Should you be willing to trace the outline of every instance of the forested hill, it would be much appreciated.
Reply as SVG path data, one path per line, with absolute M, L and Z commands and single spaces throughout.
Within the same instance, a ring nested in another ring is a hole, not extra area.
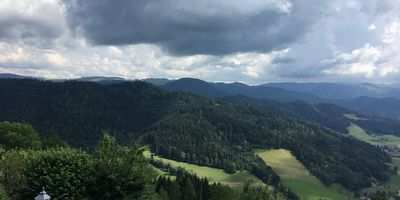
M 150 145 L 153 151 L 168 158 L 203 165 L 218 167 L 230 172 L 240 169 L 247 169 L 264 181 L 277 185 L 279 181 L 275 174 L 258 158 L 251 152 L 256 148 L 287 148 L 315 175 L 326 184 L 337 182 L 353 190 L 369 186 L 373 179 L 384 181 L 388 179 L 390 171 L 384 163 L 390 160 L 389 156 L 377 148 L 308 123 L 273 112 L 252 107 L 220 102 L 212 99 L 179 92 L 172 93 L 143 82 L 131 82 L 107 85 L 85 82 L 69 82 L 57 83 L 33 80 L 0 80 L 0 120 L 31 123 L 43 136 L 49 132 L 55 132 L 63 139 L 73 145 L 89 149 L 102 137 L 102 130 L 107 130 L 123 143 L 130 143 L 137 139 Z
M 384 135 L 388 134 L 393 135 L 399 135 L 400 123 L 399 121 L 383 118 L 369 116 L 360 114 L 354 111 L 333 104 L 325 103 L 311 104 L 301 101 L 295 101 L 288 103 L 284 103 L 267 99 L 259 99 L 242 96 L 230 96 L 218 98 L 222 101 L 241 104 L 279 112 L 301 119 L 312 122 L 319 125 L 341 133 L 346 134 L 348 130 L 347 129 L 351 124 L 355 124 L 361 127 L 370 133 Z

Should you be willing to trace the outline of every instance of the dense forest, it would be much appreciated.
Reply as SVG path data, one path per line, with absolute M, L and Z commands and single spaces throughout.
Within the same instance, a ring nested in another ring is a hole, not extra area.
M 207 179 L 198 177 L 181 170 L 176 174 L 176 179 L 174 180 L 157 175 L 153 168 L 143 156 L 143 149 L 137 145 L 125 146 L 120 146 L 112 136 L 106 133 L 97 145 L 92 154 L 65 146 L 60 140 L 49 146 L 49 139 L 41 139 L 36 131 L 30 125 L 18 123 L 0 122 L 0 133 L 1 137 L 0 144 L 0 200 L 18 200 L 33 199 L 44 187 L 54 200 L 85 199 L 107 199 L 124 200 L 129 199 L 154 200 L 282 200 L 286 197 L 276 190 L 266 187 L 254 186 L 248 181 L 242 190 L 235 190 L 221 184 L 209 183 Z
M 254 155 L 253 149 L 285 148 L 291 151 L 310 171 L 327 185 L 337 182 L 350 189 L 355 190 L 369 186 L 373 180 L 387 181 L 391 171 L 384 163 L 390 161 L 390 157 L 378 148 L 338 134 L 318 126 L 271 111 L 217 100 L 179 92 L 168 92 L 144 82 L 129 82 L 118 84 L 102 85 L 94 83 L 69 81 L 59 83 L 31 80 L 0 80 L 0 120 L 4 120 L 30 123 L 42 136 L 57 135 L 74 147 L 80 147 L 89 152 L 94 150 L 103 130 L 107 130 L 123 144 L 128 145 L 137 140 L 149 145 L 153 152 L 168 158 L 191 163 L 221 168 L 230 173 L 244 169 L 248 170 L 265 182 L 279 187 L 279 177 L 264 162 Z
M 223 101 L 233 103 L 261 108 L 278 112 L 297 118 L 312 122 L 316 124 L 344 134 L 347 133 L 347 129 L 352 123 L 361 127 L 369 133 L 387 135 L 387 134 L 394 135 L 399 135 L 400 123 L 395 120 L 363 115 L 353 111 L 333 104 L 327 103 L 310 104 L 302 101 L 296 101 L 285 103 L 275 101 L 267 99 L 260 99 L 243 96 L 228 96 L 218 98 Z M 349 115 L 358 116 L 355 118 L 350 118 L 345 116 Z

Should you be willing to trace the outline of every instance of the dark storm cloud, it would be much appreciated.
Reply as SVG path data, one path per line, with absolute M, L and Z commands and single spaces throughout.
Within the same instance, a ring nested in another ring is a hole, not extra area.
M 50 23 L 33 19 L 26 18 L 19 16 L 11 16 L 9 17 L 0 19 L 0 40 L 11 41 L 22 41 L 26 43 L 31 44 L 38 46 L 49 46 L 52 41 L 60 36 L 63 32 L 62 28 Z
M 252 5 L 245 0 L 239 1 L 229 1 L 222 3 L 216 3 L 211 1 L 197 0 L 190 1 L 182 0 L 166 0 L 162 1 L 154 0 L 121 0 L 117 1 L 107 0 L 81 0 L 69 1 L 65 0 L 68 23 L 75 33 L 82 34 L 95 45 L 119 45 L 145 43 L 151 43 L 159 45 L 168 52 L 178 55 L 208 54 L 215 55 L 220 55 L 238 52 L 267 52 L 271 50 L 282 48 L 288 44 L 295 41 L 304 34 L 315 20 L 319 18 L 319 13 L 323 9 L 324 1 L 315 2 L 311 4 L 306 0 L 293 0 L 290 12 L 283 12 L 278 5 L 286 2 L 281 0 L 269 1 L 262 1 Z M 265 5 L 261 2 L 270 2 Z M 240 5 L 235 7 L 229 4 Z

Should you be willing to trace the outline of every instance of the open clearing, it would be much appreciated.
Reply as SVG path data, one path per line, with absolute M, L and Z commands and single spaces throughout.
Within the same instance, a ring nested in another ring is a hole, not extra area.
M 359 117 L 355 114 L 343 114 L 343 116 L 349 119 L 354 120 L 367 120 L 365 118 L 361 118 Z
M 362 141 L 375 145 L 381 146 L 396 147 L 400 146 L 400 137 L 399 137 L 392 135 L 371 135 L 365 132 L 362 128 L 355 124 L 351 124 L 347 129 L 348 129 L 348 134 L 353 137 Z
M 156 160 L 160 160 L 165 163 L 168 163 L 175 167 L 180 167 L 185 168 L 185 170 L 191 173 L 195 174 L 200 177 L 207 177 L 208 180 L 213 183 L 219 183 L 228 185 L 232 187 L 238 188 L 242 187 L 245 182 L 249 180 L 253 180 L 255 185 L 266 185 L 262 181 L 247 171 L 238 171 L 233 174 L 229 174 L 220 169 L 203 166 L 196 165 L 182 162 L 175 161 L 170 159 L 163 158 L 158 156 L 152 156 Z M 147 150 L 143 153 L 145 157 L 150 158 L 151 156 L 151 152 Z M 166 172 L 159 170 L 159 172 L 161 171 L 162 175 L 167 175 Z
M 339 185 L 334 185 L 330 187 L 325 186 L 314 176 L 308 171 L 306 167 L 293 156 L 290 151 L 283 149 L 279 149 L 277 150 L 266 150 L 257 152 L 257 155 L 261 157 L 267 164 L 272 167 L 275 172 L 279 175 L 285 185 L 305 200 L 318 200 L 322 199 L 331 200 L 344 200 L 348 199 L 346 194 L 347 192 L 344 188 Z M 337 191 L 342 191 L 342 193 Z

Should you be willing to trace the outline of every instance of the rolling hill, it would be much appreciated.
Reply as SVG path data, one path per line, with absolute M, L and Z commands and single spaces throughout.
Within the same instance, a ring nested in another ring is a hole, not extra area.
M 42 78 L 37 78 L 29 76 L 24 76 L 15 74 L 7 73 L 0 73 L 0 79 L 40 79 Z
M 162 87 L 170 91 L 175 91 L 188 92 L 204 96 L 213 97 L 231 96 L 238 95 L 242 95 L 257 98 L 271 99 L 283 102 L 288 102 L 300 100 L 308 102 L 320 102 L 324 100 L 315 96 L 298 92 L 289 91 L 275 87 L 259 86 L 250 86 L 245 84 L 239 83 L 212 83 L 206 82 L 202 80 L 190 78 L 181 79 L 169 82 Z
M 269 83 L 263 85 L 269 86 L 276 87 L 292 91 L 304 93 L 317 96 L 324 99 L 351 99 L 361 97 L 363 96 L 376 98 L 393 97 L 400 97 L 400 90 L 393 88 L 385 86 L 378 85 L 367 83 L 354 84 L 334 83 Z
M 244 169 L 249 171 L 266 183 L 279 186 L 279 179 L 275 173 L 252 153 L 253 149 L 285 148 L 291 151 L 310 171 L 314 175 L 327 185 L 337 182 L 350 189 L 355 190 L 369 186 L 373 179 L 384 181 L 389 178 L 390 171 L 385 164 L 391 158 L 378 148 L 317 126 L 276 112 L 251 106 L 239 105 L 185 93 L 168 92 L 145 82 L 126 82 L 119 84 L 102 85 L 97 83 L 70 81 L 57 83 L 46 81 L 0 79 L 0 121 L 4 120 L 30 123 L 44 136 L 50 131 L 55 132 L 62 138 L 73 145 L 90 150 L 102 135 L 102 131 L 107 130 L 124 144 L 140 141 L 150 146 L 151 151 L 166 158 L 198 165 L 220 168 L 229 173 Z
M 224 92 L 216 88 L 209 83 L 199 79 L 189 78 L 183 78 L 178 80 L 169 82 L 164 85 L 162 85 L 162 87 L 169 91 L 176 91 L 185 92 L 211 97 L 219 97 L 228 95 Z
M 396 120 L 400 120 L 400 99 L 392 97 L 377 99 L 378 98 L 364 97 L 360 97 L 355 99 L 339 100 L 333 102 L 339 105 L 366 115 L 373 116 L 382 117 Z
M 241 95 L 255 98 L 270 99 L 282 102 L 302 101 L 314 103 L 324 101 L 324 100 L 316 96 L 303 93 L 290 91 L 276 87 L 262 86 L 251 86 L 239 83 L 234 83 L 230 84 L 224 83 L 213 83 L 212 85 L 222 91 L 230 95 Z
M 284 103 L 266 99 L 258 99 L 242 96 L 234 96 L 230 97 L 222 97 L 221 100 L 228 102 L 251 106 L 283 113 L 293 117 L 312 122 L 319 125 L 341 133 L 347 133 L 347 127 L 354 123 L 362 127 L 370 133 L 384 135 L 400 135 L 400 123 L 399 121 L 383 118 L 364 115 L 346 108 L 338 106 L 334 104 L 324 103 L 314 104 L 310 104 L 300 101 L 296 101 L 288 103 Z

